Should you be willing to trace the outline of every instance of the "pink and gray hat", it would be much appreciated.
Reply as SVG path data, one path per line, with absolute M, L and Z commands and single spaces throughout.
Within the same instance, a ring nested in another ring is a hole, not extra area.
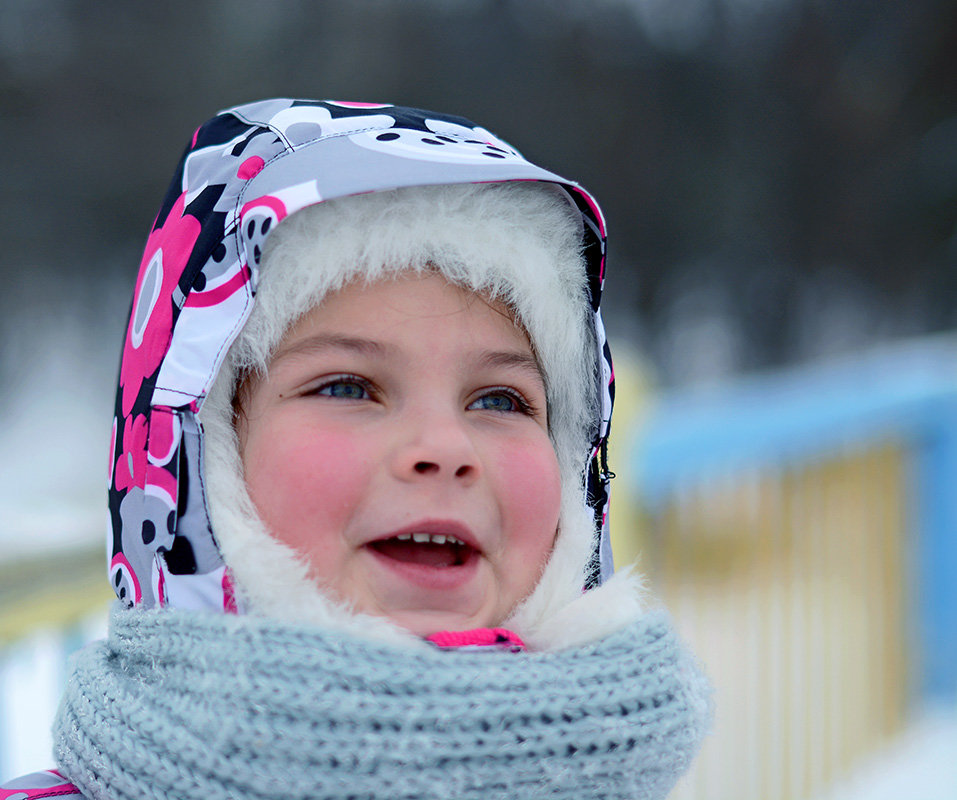
M 595 538 L 587 588 L 600 584 L 613 572 L 607 518 L 609 482 L 605 453 L 614 393 L 613 371 L 599 311 L 604 272 L 605 224 L 597 203 L 583 188 L 526 160 L 511 146 L 465 118 L 382 104 L 273 99 L 224 110 L 196 131 L 180 162 L 146 244 L 139 271 L 123 350 L 113 425 L 109 481 L 110 531 L 110 577 L 116 595 L 126 604 L 231 611 L 237 608 L 234 589 L 210 523 L 203 470 L 203 432 L 197 416 L 231 345 L 247 319 L 255 299 L 261 257 L 267 236 L 284 218 L 304 208 L 331 199 L 414 186 L 539 180 L 559 188 L 581 215 L 588 298 L 594 328 L 596 380 L 591 406 L 597 409 L 585 479 L 587 501 L 595 516 Z

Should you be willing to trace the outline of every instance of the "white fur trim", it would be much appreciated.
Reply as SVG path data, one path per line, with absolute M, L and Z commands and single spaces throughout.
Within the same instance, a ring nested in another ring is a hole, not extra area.
M 573 601 L 552 606 L 530 629 L 515 624 L 514 628 L 522 637 L 529 649 L 537 651 L 552 651 L 579 646 L 597 641 L 630 624 L 646 612 L 644 581 L 638 574 L 627 568 L 617 572 L 602 585 L 578 595 Z
M 589 429 L 595 418 L 597 352 L 586 297 L 580 218 L 565 197 L 544 183 L 519 183 L 416 187 L 334 200 L 309 207 L 283 221 L 265 244 L 256 302 L 247 322 L 233 346 L 200 414 L 205 427 L 208 498 L 214 532 L 244 604 L 251 613 L 348 630 L 377 639 L 409 641 L 415 638 L 386 621 L 356 613 L 322 595 L 298 554 L 269 535 L 246 491 L 232 418 L 232 398 L 239 375 L 251 370 L 265 371 L 271 356 L 290 327 L 331 292 L 354 280 L 372 281 L 407 271 L 437 270 L 451 282 L 506 303 L 527 332 L 545 376 L 550 432 L 563 480 L 559 537 L 537 589 L 514 611 L 507 624 L 541 649 L 569 646 L 576 632 L 553 624 L 582 603 L 581 590 L 595 532 L 584 494 L 583 476 L 590 452 Z M 579 626 L 583 641 L 593 638 Z

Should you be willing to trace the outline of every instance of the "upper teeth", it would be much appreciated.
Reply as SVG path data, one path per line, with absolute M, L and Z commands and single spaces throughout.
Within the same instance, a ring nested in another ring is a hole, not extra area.
M 449 535 L 435 534 L 415 532 L 410 534 L 400 534 L 394 537 L 401 541 L 407 541 L 411 540 L 417 543 L 432 543 L 442 545 L 447 544 L 460 545 L 464 545 L 464 542 L 456 537 Z

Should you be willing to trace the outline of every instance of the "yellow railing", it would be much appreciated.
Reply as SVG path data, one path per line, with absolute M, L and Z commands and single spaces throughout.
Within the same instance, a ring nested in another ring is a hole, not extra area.
M 903 725 L 909 685 L 904 643 L 906 479 L 904 451 L 891 442 L 864 450 L 837 455 L 785 471 L 737 472 L 681 487 L 652 517 L 643 564 L 653 585 L 714 681 L 718 713 L 714 729 L 692 771 L 674 794 L 675 800 L 803 800 L 821 791 Z
M 612 493 L 613 546 L 617 564 L 636 563 L 711 676 L 715 689 L 715 723 L 698 760 L 672 796 L 677 800 L 803 800 L 827 796 L 864 765 L 873 765 L 885 746 L 902 745 L 911 722 L 952 707 L 957 696 L 957 494 L 957 335 L 901 342 L 835 360 L 656 395 L 653 407 L 630 399 L 652 397 L 626 358 L 615 361 L 622 402 L 610 464 L 618 474 Z
M 107 580 L 103 545 L 98 545 L 34 555 L 30 557 L 6 561 L 0 559 L 0 648 L 41 627 L 61 629 L 69 628 L 98 608 L 105 608 L 112 596 Z

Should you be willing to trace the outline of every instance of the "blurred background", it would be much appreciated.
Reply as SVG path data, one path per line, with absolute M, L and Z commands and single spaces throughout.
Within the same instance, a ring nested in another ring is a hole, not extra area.
M 179 154 L 196 126 L 223 106 L 274 95 L 390 102 L 462 114 L 498 133 L 539 163 L 588 186 L 609 216 L 610 255 L 605 312 L 619 376 L 613 499 L 618 563 L 636 560 L 713 677 L 718 717 L 701 757 L 674 796 L 702 800 L 957 798 L 957 6 L 952 0 L 554 0 L 167 0 L 163 5 L 102 0 L 0 0 L 0 242 L 0 778 L 51 765 L 47 734 L 68 653 L 104 628 L 105 473 L 115 373 L 139 252 Z

